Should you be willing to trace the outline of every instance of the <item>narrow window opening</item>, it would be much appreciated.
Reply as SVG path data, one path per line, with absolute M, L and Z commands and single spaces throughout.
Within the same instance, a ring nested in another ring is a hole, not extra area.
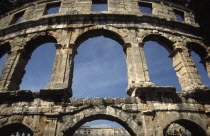
M 5 54 L 4 55 L 0 60 L 0 74 L 1 76 L 2 72 L 4 65 L 6 62 L 8 55 L 7 53 Z
M 150 3 L 146 3 L 140 2 L 138 3 L 139 7 L 141 13 L 152 14 L 152 4 Z
M 174 9 L 174 12 L 176 16 L 176 19 L 179 21 L 184 22 L 184 12 L 177 10 Z
M 59 11 L 61 3 L 60 2 L 58 3 L 51 3 L 46 5 L 46 9 L 45 10 L 44 15 L 55 14 L 59 13 Z
M 92 0 L 92 11 L 108 11 L 108 5 L 107 0 Z
M 23 12 L 20 12 L 14 15 L 14 16 L 10 24 L 15 24 L 21 22 L 23 16 L 25 11 L 21 11 Z
M 11 48 L 9 44 L 2 44 L 4 45 L 0 45 L 0 76 L 2 73 L 2 71 L 8 57 L 8 54 L 11 50 Z

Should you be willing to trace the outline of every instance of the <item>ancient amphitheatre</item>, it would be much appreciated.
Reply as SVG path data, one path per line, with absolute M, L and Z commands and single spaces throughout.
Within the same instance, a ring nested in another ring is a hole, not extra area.
M 206 15 L 200 15 L 207 12 L 209 3 L 204 0 L 202 4 L 197 0 L 129 0 L 39 0 L 32 0 L 14 6 L 10 9 L 1 13 L 0 26 L 0 56 L 9 53 L 0 78 L 0 135 L 5 136 L 9 136 L 19 132 L 20 134 L 40 136 L 72 136 L 80 126 L 87 122 L 99 119 L 103 119 L 117 122 L 125 128 L 131 136 L 166 136 L 171 125 L 176 124 L 180 125 L 189 131 L 194 136 L 210 136 L 210 120 L 209 116 L 210 110 L 210 89 L 202 83 L 201 78 L 198 74 L 193 60 L 189 52 L 192 50 L 199 55 L 206 70 L 210 76 L 210 63 L 209 36 L 210 32 L 209 27 L 210 22 Z M 128 86 L 126 92 L 130 97 L 120 98 L 97 98 L 89 99 L 87 98 L 69 99 L 72 95 L 72 83 L 74 64 L 74 58 L 81 43 L 89 38 L 98 36 L 103 36 L 117 41 L 125 51 L 128 76 Z M 56 56 L 50 81 L 45 89 L 44 88 L 37 92 L 28 91 L 18 89 L 25 71 L 25 67 L 29 60 L 34 50 L 42 44 L 52 42 L 56 44 Z M 150 79 L 143 49 L 144 43 L 148 41 L 155 41 L 163 46 L 170 54 L 177 77 L 182 88 L 181 92 L 177 93 L 175 87 L 170 87 L 156 86 Z M 92 11 L 92 4 L 107 4 L 108 10 L 96 12 Z M 48 14 L 48 10 L 54 7 L 59 7 L 59 12 L 52 14 Z M 144 13 L 140 11 L 142 7 L 150 9 L 152 13 Z M 182 20 L 177 19 L 178 15 Z

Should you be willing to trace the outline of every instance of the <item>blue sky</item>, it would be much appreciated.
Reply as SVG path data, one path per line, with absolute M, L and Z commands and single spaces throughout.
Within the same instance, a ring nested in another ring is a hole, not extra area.
M 31 58 L 26 66 L 26 72 L 23 78 L 22 82 L 20 86 L 20 89 L 24 90 L 28 90 L 29 89 L 33 91 L 37 91 L 40 89 L 46 88 L 46 85 L 49 83 L 51 74 L 52 72 L 52 67 L 53 67 L 56 50 L 55 45 L 52 43 L 48 43 L 38 47 L 33 53 Z
M 116 42 L 107 38 L 99 37 L 95 37 L 97 38 L 92 38 L 86 41 L 80 45 L 78 49 L 78 53 L 75 57 L 75 65 L 74 70 L 73 87 L 72 85 L 73 93 L 73 97 L 91 97 L 89 98 L 98 97 L 126 97 L 127 95 L 125 92 L 127 85 L 127 71 L 126 66 L 125 55 L 123 51 L 122 46 Z
M 169 52 L 163 47 L 155 42 L 152 42 L 150 41 L 145 43 L 144 48 L 145 56 L 148 67 L 150 78 L 151 82 L 155 83 L 156 86 L 175 86 L 177 89 L 177 91 L 180 91 L 181 89 L 179 82 L 178 84 L 178 79 L 175 72 L 173 67 L 171 58 L 167 57 L 169 56 Z
M 75 57 L 74 61 L 75 61 L 73 81 L 73 98 L 84 97 L 126 97 L 127 95 L 125 92 L 127 85 L 127 72 L 125 56 L 121 46 L 116 42 L 110 39 L 102 37 L 98 37 L 89 39 L 80 45 L 78 49 L 78 53 Z M 37 91 L 40 89 L 45 88 L 50 79 L 52 69 L 55 56 L 55 47 L 53 43 L 49 43 L 41 46 L 36 49 L 32 55 L 31 59 L 26 67 L 26 73 L 24 76 L 22 84 L 20 85 L 20 89 Z M 177 77 L 173 68 L 171 58 L 168 58 L 169 54 L 166 49 L 154 42 L 146 42 L 144 48 L 147 63 L 151 80 L 153 82 L 158 86 L 175 86 L 179 92 L 180 86 L 178 82 Z M 192 56 L 198 69 L 199 75 L 201 75 L 203 83 L 208 86 L 210 86 L 210 81 L 204 68 L 202 64 L 199 64 L 200 60 L 199 56 L 192 52 Z M 7 55 L 4 55 L 0 60 L 0 67 L 2 68 L 6 59 Z

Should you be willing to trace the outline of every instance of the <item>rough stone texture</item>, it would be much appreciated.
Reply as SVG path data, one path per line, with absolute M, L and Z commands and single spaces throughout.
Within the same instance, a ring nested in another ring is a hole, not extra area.
M 0 78 L 0 134 L 4 133 L 9 129 L 15 132 L 20 128 L 29 133 L 33 132 L 37 136 L 72 136 L 79 127 L 86 122 L 98 119 L 104 119 L 114 121 L 120 124 L 133 136 L 162 136 L 166 134 L 170 125 L 175 123 L 180 125 L 192 132 L 193 136 L 206 136 L 210 135 L 210 121 L 209 117 L 210 109 L 209 101 L 210 93 L 209 88 L 203 85 L 194 63 L 189 53 L 190 50 L 196 51 L 200 57 L 207 71 L 210 76 L 210 51 L 207 45 L 205 45 L 202 38 L 199 34 L 199 27 L 196 23 L 192 11 L 185 6 L 175 3 L 171 3 L 166 0 L 161 2 L 154 0 L 146 1 L 152 4 L 153 9 L 152 14 L 144 14 L 139 11 L 138 2 L 147 2 L 139 0 L 108 0 L 108 11 L 92 12 L 91 10 L 92 0 L 73 0 L 53 1 L 47 0 L 43 1 L 35 0 L 11 11 L 1 17 L 0 24 L 0 58 L 6 53 L 9 54 Z M 126 98 L 85 98 L 69 99 L 72 95 L 72 89 L 71 89 L 73 74 L 74 58 L 77 53 L 77 49 L 81 43 L 89 38 L 97 36 L 104 36 L 112 39 L 121 44 L 125 52 L 127 65 L 128 77 L 128 83 L 127 94 L 131 96 Z M 50 82 L 46 89 L 42 89 L 37 92 L 32 92 L 28 90 L 19 90 L 19 86 L 25 71 L 25 67 L 30 58 L 33 51 L 39 46 L 48 42 L 56 43 L 56 56 Z M 170 53 L 177 76 L 182 87 L 182 92 L 176 94 L 175 87 L 165 87 L 157 86 L 153 83 L 150 80 L 143 49 L 144 43 L 148 41 L 155 41 L 161 44 Z M 56 14 L 43 15 L 48 3 L 61 2 L 60 12 Z M 15 24 L 9 24 L 15 15 L 21 11 L 25 11 L 21 21 Z M 184 22 L 176 20 L 174 9 L 184 12 Z

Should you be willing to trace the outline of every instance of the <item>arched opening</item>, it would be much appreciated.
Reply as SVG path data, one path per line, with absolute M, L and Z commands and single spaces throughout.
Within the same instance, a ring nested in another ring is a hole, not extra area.
M 98 115 L 94 115 L 87 117 L 84 118 L 78 122 L 72 127 L 68 129 L 68 130 L 64 132 L 64 136 L 71 136 L 75 134 L 77 134 L 78 131 L 76 131 L 80 129 L 79 128 L 88 122 L 90 122 L 98 120 L 105 120 L 115 122 L 119 124 L 117 126 L 119 127 L 120 124 L 127 132 L 128 133 L 129 133 L 128 135 L 132 136 L 136 136 L 135 132 L 134 132 L 128 124 L 127 122 L 123 121 L 122 120 L 117 118 L 110 115 L 100 114 L 96 114 Z
M 172 53 L 173 49 L 173 43 L 171 41 L 164 37 L 159 35 L 151 34 L 149 35 L 148 35 L 144 37 L 143 42 L 153 41 L 158 43 L 158 44 L 162 46 L 170 53 Z
M 0 45 L 0 76 L 2 73 L 2 71 L 8 57 L 8 53 L 9 53 L 11 49 L 11 45 L 10 47 L 9 43 L 5 43 L 7 44 Z
M 202 81 L 204 85 L 206 85 L 210 86 L 210 79 L 208 78 L 208 74 L 206 70 L 205 71 L 206 65 L 204 60 L 203 60 L 206 56 L 206 52 L 205 48 L 204 48 L 200 45 L 196 43 L 188 43 L 187 46 L 188 50 L 189 49 L 191 57 L 193 58 L 195 65 L 198 71 L 198 75 L 200 76 Z
M 18 123 L 12 123 L 14 124 L 10 124 L 1 128 L 0 129 L 0 134 L 3 134 L 5 136 L 33 136 L 34 134 L 32 130 L 26 126 L 22 124 Z
M 77 40 L 76 44 L 78 48 L 77 50 L 78 54 L 74 57 L 74 66 L 73 87 L 72 85 L 73 91 L 73 98 L 84 97 L 91 97 L 89 98 L 98 97 L 126 97 L 127 95 L 125 91 L 127 87 L 127 71 L 126 66 L 125 55 L 123 49 L 120 45 L 124 45 L 122 39 L 116 34 L 107 30 L 91 30 L 81 35 Z
M 174 134 L 184 135 L 189 136 L 207 136 L 205 131 L 202 127 L 195 123 L 191 121 L 183 119 L 179 119 L 181 120 L 177 120 L 171 123 L 163 130 L 164 134 L 164 136 L 174 136 Z
M 82 43 L 90 38 L 98 37 L 99 36 L 103 36 L 107 38 L 109 38 L 117 42 L 122 46 L 124 46 L 124 41 L 120 35 L 112 31 L 104 29 L 93 29 L 95 30 L 90 30 L 82 34 L 76 39 L 75 43 L 77 47 Z
M 174 69 L 173 66 L 171 58 L 169 58 L 170 53 L 173 51 L 172 42 L 165 38 L 160 36 L 151 35 L 144 37 L 144 51 L 147 64 L 151 81 L 152 82 L 156 84 L 158 86 L 175 86 L 178 91 L 181 90 L 181 86 L 180 85 Z
M 26 73 L 23 78 L 20 86 L 21 90 L 28 90 L 37 91 L 46 87 L 47 83 L 49 83 L 50 77 L 51 75 L 54 62 L 54 60 L 56 52 L 55 43 L 57 42 L 56 39 L 50 36 L 40 36 L 28 42 L 26 46 L 25 47 L 25 52 L 22 57 L 27 65 L 25 68 Z M 29 60 L 30 58 L 30 62 Z

